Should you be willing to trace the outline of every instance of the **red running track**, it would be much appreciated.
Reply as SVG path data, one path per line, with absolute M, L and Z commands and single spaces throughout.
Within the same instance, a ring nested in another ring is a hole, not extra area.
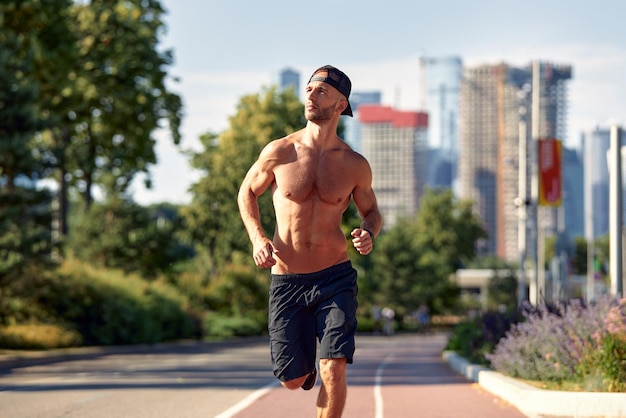
M 415 418 L 419 417 L 438 418 L 521 418 L 526 417 L 514 407 L 453 371 L 440 357 L 446 341 L 446 337 L 443 333 L 421 336 L 358 336 L 354 364 L 348 366 L 348 396 L 343 418 Z M 272 388 L 243 410 L 233 415 L 232 418 L 270 418 L 283 417 L 288 418 L 315 417 L 316 411 L 315 404 L 320 382 L 312 391 L 290 391 L 281 387 Z

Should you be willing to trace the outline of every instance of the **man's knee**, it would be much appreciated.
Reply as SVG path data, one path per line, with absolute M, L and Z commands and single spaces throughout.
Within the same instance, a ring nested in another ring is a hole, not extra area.
M 332 381 L 340 380 L 344 378 L 346 370 L 346 366 L 347 362 L 345 358 L 330 358 L 326 359 L 320 359 L 320 371 L 321 377 L 325 382 Z
M 295 390 L 301 388 L 302 385 L 306 379 L 308 375 L 306 375 L 301 377 L 287 381 L 282 381 L 280 382 L 283 387 L 288 389 L 291 390 Z

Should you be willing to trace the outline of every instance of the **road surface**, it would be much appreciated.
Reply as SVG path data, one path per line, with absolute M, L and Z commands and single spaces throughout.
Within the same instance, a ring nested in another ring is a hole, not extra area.
M 120 347 L 64 351 L 41 356 L 33 354 L 28 359 L 15 362 L 0 354 L 0 418 L 66 417 L 88 418 L 105 417 L 191 417 L 247 418 L 280 417 L 314 417 L 318 386 L 310 391 L 289 391 L 278 386 L 271 372 L 266 338 L 248 338 L 216 343 L 195 342 L 138 347 Z M 447 339 L 442 333 L 422 336 L 358 336 L 354 364 L 348 366 L 349 391 L 344 418 L 458 417 L 503 418 L 524 418 L 518 410 L 452 371 L 439 357 Z

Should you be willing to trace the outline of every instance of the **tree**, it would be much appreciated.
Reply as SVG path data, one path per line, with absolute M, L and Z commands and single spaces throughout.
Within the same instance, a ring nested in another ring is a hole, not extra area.
M 164 12 L 158 0 L 117 1 L 105 0 L 93 0 L 87 4 L 76 4 L 72 10 L 73 26 L 78 41 L 78 59 L 70 76 L 76 81 L 72 87 L 74 93 L 79 95 L 81 105 L 72 111 L 76 117 L 69 145 L 64 151 L 67 162 L 69 182 L 82 193 L 84 205 L 88 208 L 93 199 L 92 188 L 94 184 L 99 184 L 108 196 L 124 194 L 135 176 L 141 172 L 149 174 L 148 166 L 156 162 L 154 147 L 156 141 L 153 135 L 161 120 L 166 120 L 174 142 L 179 144 L 180 134 L 181 100 L 177 95 L 169 92 L 165 85 L 166 69 L 172 62 L 172 51 L 159 52 L 157 48 L 158 38 L 164 27 L 161 18 Z
M 369 283 L 363 288 L 372 292 L 372 298 L 380 304 L 393 305 L 400 316 L 412 311 L 422 304 L 426 305 L 434 313 L 441 313 L 453 307 L 459 290 L 449 277 L 458 269 L 464 261 L 474 258 L 476 242 L 486 235 L 479 220 L 472 212 L 471 202 L 456 200 L 450 190 L 428 190 L 422 198 L 420 209 L 414 218 L 400 219 L 397 224 L 378 239 L 372 256 L 373 272 L 367 275 Z
M 208 254 L 213 274 L 220 267 L 229 263 L 237 252 L 249 252 L 250 244 L 239 215 L 236 198 L 241 183 L 247 171 L 257 158 L 262 148 L 272 140 L 280 138 L 304 126 L 303 107 L 292 90 L 278 92 L 275 87 L 265 88 L 258 94 L 254 94 L 243 97 L 238 105 L 236 114 L 230 118 L 230 128 L 221 134 L 207 133 L 200 138 L 204 150 L 192 154 L 191 165 L 204 172 L 204 176 L 196 183 L 191 186 L 192 202 L 181 210 L 192 241 Z M 265 194 L 260 200 L 262 223 L 267 234 L 272 235 L 274 224 L 273 210 L 269 194 Z
M 45 65 L 56 59 L 62 61 L 73 43 L 66 17 L 72 0 L 33 1 L 24 2 L 3 2 L 0 6 L 0 77 L 3 81 L 0 86 L 0 277 L 10 274 L 12 278 L 18 278 L 25 266 L 47 265 L 51 260 L 51 197 L 49 192 L 37 190 L 37 181 L 46 173 L 40 157 L 46 151 L 39 148 L 36 140 L 38 133 L 50 126 L 49 113 L 40 101 L 42 92 L 48 90 L 50 84 L 45 81 L 61 79 L 57 68 Z
M 128 199 L 112 198 L 103 203 L 96 202 L 85 212 L 78 215 L 76 230 L 81 232 L 72 233 L 68 246 L 79 259 L 87 260 L 95 266 L 109 268 L 119 268 L 126 272 L 137 272 L 146 278 L 153 278 L 160 274 L 169 272 L 174 264 L 191 257 L 192 253 L 182 245 L 176 237 L 181 224 L 175 209 L 164 206 L 147 208 L 136 204 Z
M 508 310 L 513 310 L 517 304 L 517 277 L 515 271 L 510 268 L 505 272 L 500 274 L 495 268 L 493 274 L 488 283 L 487 300 L 488 309 L 493 310 L 498 310 L 502 307 L 504 307 Z

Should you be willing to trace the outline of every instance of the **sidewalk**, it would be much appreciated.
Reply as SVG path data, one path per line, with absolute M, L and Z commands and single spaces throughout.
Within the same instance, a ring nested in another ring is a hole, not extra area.
M 443 352 L 443 359 L 455 370 L 469 379 L 478 383 L 481 387 L 503 399 L 513 405 L 530 418 L 558 417 L 591 418 L 621 418 L 626 417 L 626 393 L 602 393 L 553 391 L 539 389 L 481 366 L 471 364 L 461 357 L 452 352 Z

